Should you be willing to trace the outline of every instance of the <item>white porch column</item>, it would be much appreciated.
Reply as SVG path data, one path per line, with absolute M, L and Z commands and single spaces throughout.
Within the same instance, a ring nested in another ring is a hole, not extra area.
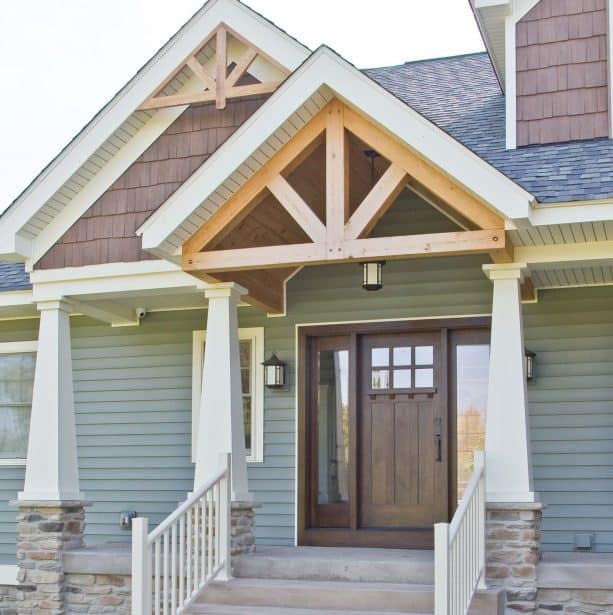
M 24 490 L 18 494 L 18 502 L 44 501 L 49 502 L 83 501 L 84 497 L 79 488 L 72 371 L 69 305 L 62 300 L 39 303 L 37 307 L 40 312 L 39 339 L 35 371 L 27 461 Z
M 484 272 L 493 283 L 493 300 L 486 433 L 486 490 L 488 502 L 535 502 L 532 483 L 525 369 L 524 344 L 520 285 L 525 265 L 518 263 L 499 265 L 483 265 Z
M 240 364 L 237 309 L 240 299 L 247 291 L 239 285 L 232 283 L 220 283 L 205 290 L 205 295 L 208 300 L 208 310 L 198 433 L 194 488 L 200 487 L 219 467 L 221 453 L 232 453 L 232 501 L 251 502 L 252 497 L 248 490 Z

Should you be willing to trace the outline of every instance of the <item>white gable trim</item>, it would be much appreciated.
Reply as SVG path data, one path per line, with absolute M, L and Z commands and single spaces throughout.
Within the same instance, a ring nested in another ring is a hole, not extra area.
M 322 47 L 297 71 L 276 92 L 216 153 L 179 188 L 137 232 L 143 236 L 143 247 L 167 258 L 173 255 L 164 244 L 184 224 L 189 227 L 189 217 L 196 213 L 204 199 L 210 195 L 298 109 L 306 101 L 318 91 L 327 89 L 346 103 L 369 117 L 383 129 L 446 172 L 488 203 L 504 217 L 519 220 L 527 220 L 534 197 L 460 143 L 370 79 L 328 48 Z
M 0 220 L 0 254 L 3 258 L 19 256 L 29 258 L 42 252 L 52 235 L 55 241 L 62 235 L 55 234 L 65 228 L 68 219 L 76 220 L 83 211 L 83 203 L 90 205 L 95 202 L 85 198 L 66 218 L 57 223 L 55 231 L 33 249 L 32 243 L 18 236 L 20 231 L 45 204 L 106 141 L 138 107 L 177 67 L 222 21 L 289 71 L 295 70 L 309 55 L 309 50 L 284 32 L 237 0 L 209 0 L 96 116 L 26 189 L 17 199 Z M 167 126 L 172 120 L 172 113 L 166 114 Z M 118 174 L 121 164 L 108 177 Z M 148 139 L 143 139 L 140 145 L 144 145 Z M 177 114 L 184 110 L 180 107 Z

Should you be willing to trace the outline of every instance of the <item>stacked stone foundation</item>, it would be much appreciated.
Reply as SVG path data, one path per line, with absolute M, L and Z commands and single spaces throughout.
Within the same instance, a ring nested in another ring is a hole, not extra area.
M 251 553 L 255 551 L 256 529 L 255 511 L 254 504 L 249 502 L 233 502 L 231 514 L 231 556 L 232 558 Z
M 34 503 L 20 503 L 17 518 L 17 551 L 18 571 L 16 595 L 16 610 L 19 615 L 58 615 L 64 613 L 65 589 L 65 582 L 62 558 L 63 551 L 82 546 L 85 523 L 83 503 L 58 503 L 50 504 Z
M 540 559 L 540 529 L 543 507 L 539 504 L 488 504 L 486 514 L 486 577 L 488 588 L 504 588 L 506 601 L 506 614 L 511 615 L 519 613 L 534 613 L 537 608 L 537 565 Z

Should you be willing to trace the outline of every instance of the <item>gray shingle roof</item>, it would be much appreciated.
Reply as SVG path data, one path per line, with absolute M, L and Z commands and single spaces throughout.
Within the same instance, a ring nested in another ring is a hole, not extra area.
M 505 146 L 505 100 L 486 52 L 469 55 L 414 62 L 398 66 L 370 69 L 363 71 L 385 88 L 461 142 L 530 192 L 541 202 L 578 201 L 613 197 L 613 140 L 606 139 L 524 147 L 506 151 Z
M 0 292 L 15 290 L 26 290 L 31 288 L 29 277 L 29 273 L 25 272 L 25 268 L 23 263 L 12 263 L 0 261 Z

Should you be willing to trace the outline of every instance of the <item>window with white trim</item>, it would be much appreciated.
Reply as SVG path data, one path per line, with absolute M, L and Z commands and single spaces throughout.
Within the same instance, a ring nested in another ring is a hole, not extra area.
M 264 330 L 261 326 L 252 328 L 239 328 L 240 361 L 245 433 L 245 444 L 248 463 L 258 463 L 263 462 L 264 398 L 264 378 L 262 362 L 264 361 Z M 206 337 L 206 331 L 193 331 L 192 385 L 192 461 L 195 461 L 196 440 L 198 432 L 199 413 L 202 385 L 202 375 Z
M 10 342 L 0 344 L 0 465 L 24 465 L 26 460 L 30 422 L 36 356 L 37 342 Z

